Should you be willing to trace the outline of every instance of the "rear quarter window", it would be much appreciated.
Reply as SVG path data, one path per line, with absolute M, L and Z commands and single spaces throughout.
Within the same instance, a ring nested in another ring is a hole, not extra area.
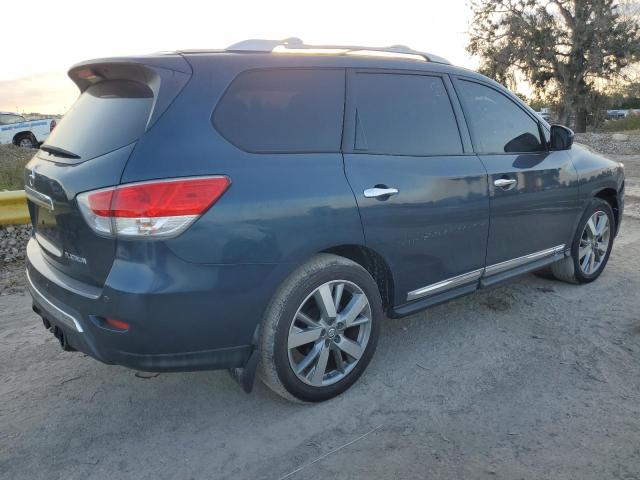
M 263 153 L 340 152 L 344 104 L 345 72 L 341 69 L 270 69 L 243 72 L 233 80 L 216 107 L 212 119 L 215 127 L 221 135 L 237 147 L 248 152 Z

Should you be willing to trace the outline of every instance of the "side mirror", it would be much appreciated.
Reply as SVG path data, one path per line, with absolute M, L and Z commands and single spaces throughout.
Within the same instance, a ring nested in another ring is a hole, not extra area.
M 567 150 L 571 148 L 573 142 L 574 136 L 574 132 L 567 127 L 560 125 L 552 125 L 550 132 L 550 150 Z

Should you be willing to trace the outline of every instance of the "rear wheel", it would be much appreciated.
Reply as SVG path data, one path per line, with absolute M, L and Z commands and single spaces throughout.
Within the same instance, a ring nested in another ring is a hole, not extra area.
M 380 296 L 376 283 L 368 272 L 355 262 L 335 255 L 319 254 L 301 267 L 287 279 L 276 294 L 266 314 L 263 326 L 261 349 L 260 376 L 272 390 L 290 400 L 308 402 L 323 401 L 338 395 L 350 387 L 365 370 L 375 350 L 378 336 L 379 323 L 383 315 Z
M 557 279 L 573 283 L 588 283 L 594 281 L 603 271 L 608 261 L 612 249 L 615 229 L 615 218 L 611 206 L 604 200 L 595 198 L 584 214 L 579 224 L 574 237 L 571 250 L 571 256 L 551 265 L 551 271 Z

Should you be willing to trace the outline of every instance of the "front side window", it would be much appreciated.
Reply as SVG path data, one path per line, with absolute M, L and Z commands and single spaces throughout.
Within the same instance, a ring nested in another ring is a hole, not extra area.
M 304 152 L 340 152 L 344 103 L 344 70 L 334 69 L 274 69 L 249 71 L 240 74 L 231 84 L 216 107 L 213 117 L 214 126 L 230 142 L 243 150 L 260 153 L 277 152 L 289 153 Z
M 476 152 L 481 153 L 522 153 L 542 151 L 546 149 L 541 141 L 537 123 L 511 100 L 494 89 L 475 82 L 462 80 L 456 85 L 468 124 Z
M 356 111 L 356 129 L 355 150 L 379 154 L 424 156 L 431 155 L 451 155 L 463 153 L 460 136 L 451 103 L 442 79 L 436 76 L 404 74 L 368 73 L 357 73 L 355 83 Z

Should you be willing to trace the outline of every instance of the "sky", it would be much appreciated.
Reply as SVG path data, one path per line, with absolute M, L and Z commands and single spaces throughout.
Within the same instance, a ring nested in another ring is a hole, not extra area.
M 468 0 L 375 1 L 347 0 L 302 1 L 276 0 L 249 1 L 145 0 L 113 0 L 99 3 L 71 0 L 28 0 L 30 15 L 25 22 L 25 3 L 18 0 L 2 0 L 2 17 L 18 21 L 3 21 L 1 26 L 0 59 L 0 110 L 62 114 L 71 106 L 78 94 L 77 88 L 65 74 L 72 64 L 86 59 L 194 48 L 223 48 L 242 40 L 252 38 L 282 39 L 297 36 L 309 44 L 350 44 L 372 46 L 405 45 L 442 56 L 459 66 L 475 68 L 478 63 L 466 53 L 468 23 L 471 15 Z

